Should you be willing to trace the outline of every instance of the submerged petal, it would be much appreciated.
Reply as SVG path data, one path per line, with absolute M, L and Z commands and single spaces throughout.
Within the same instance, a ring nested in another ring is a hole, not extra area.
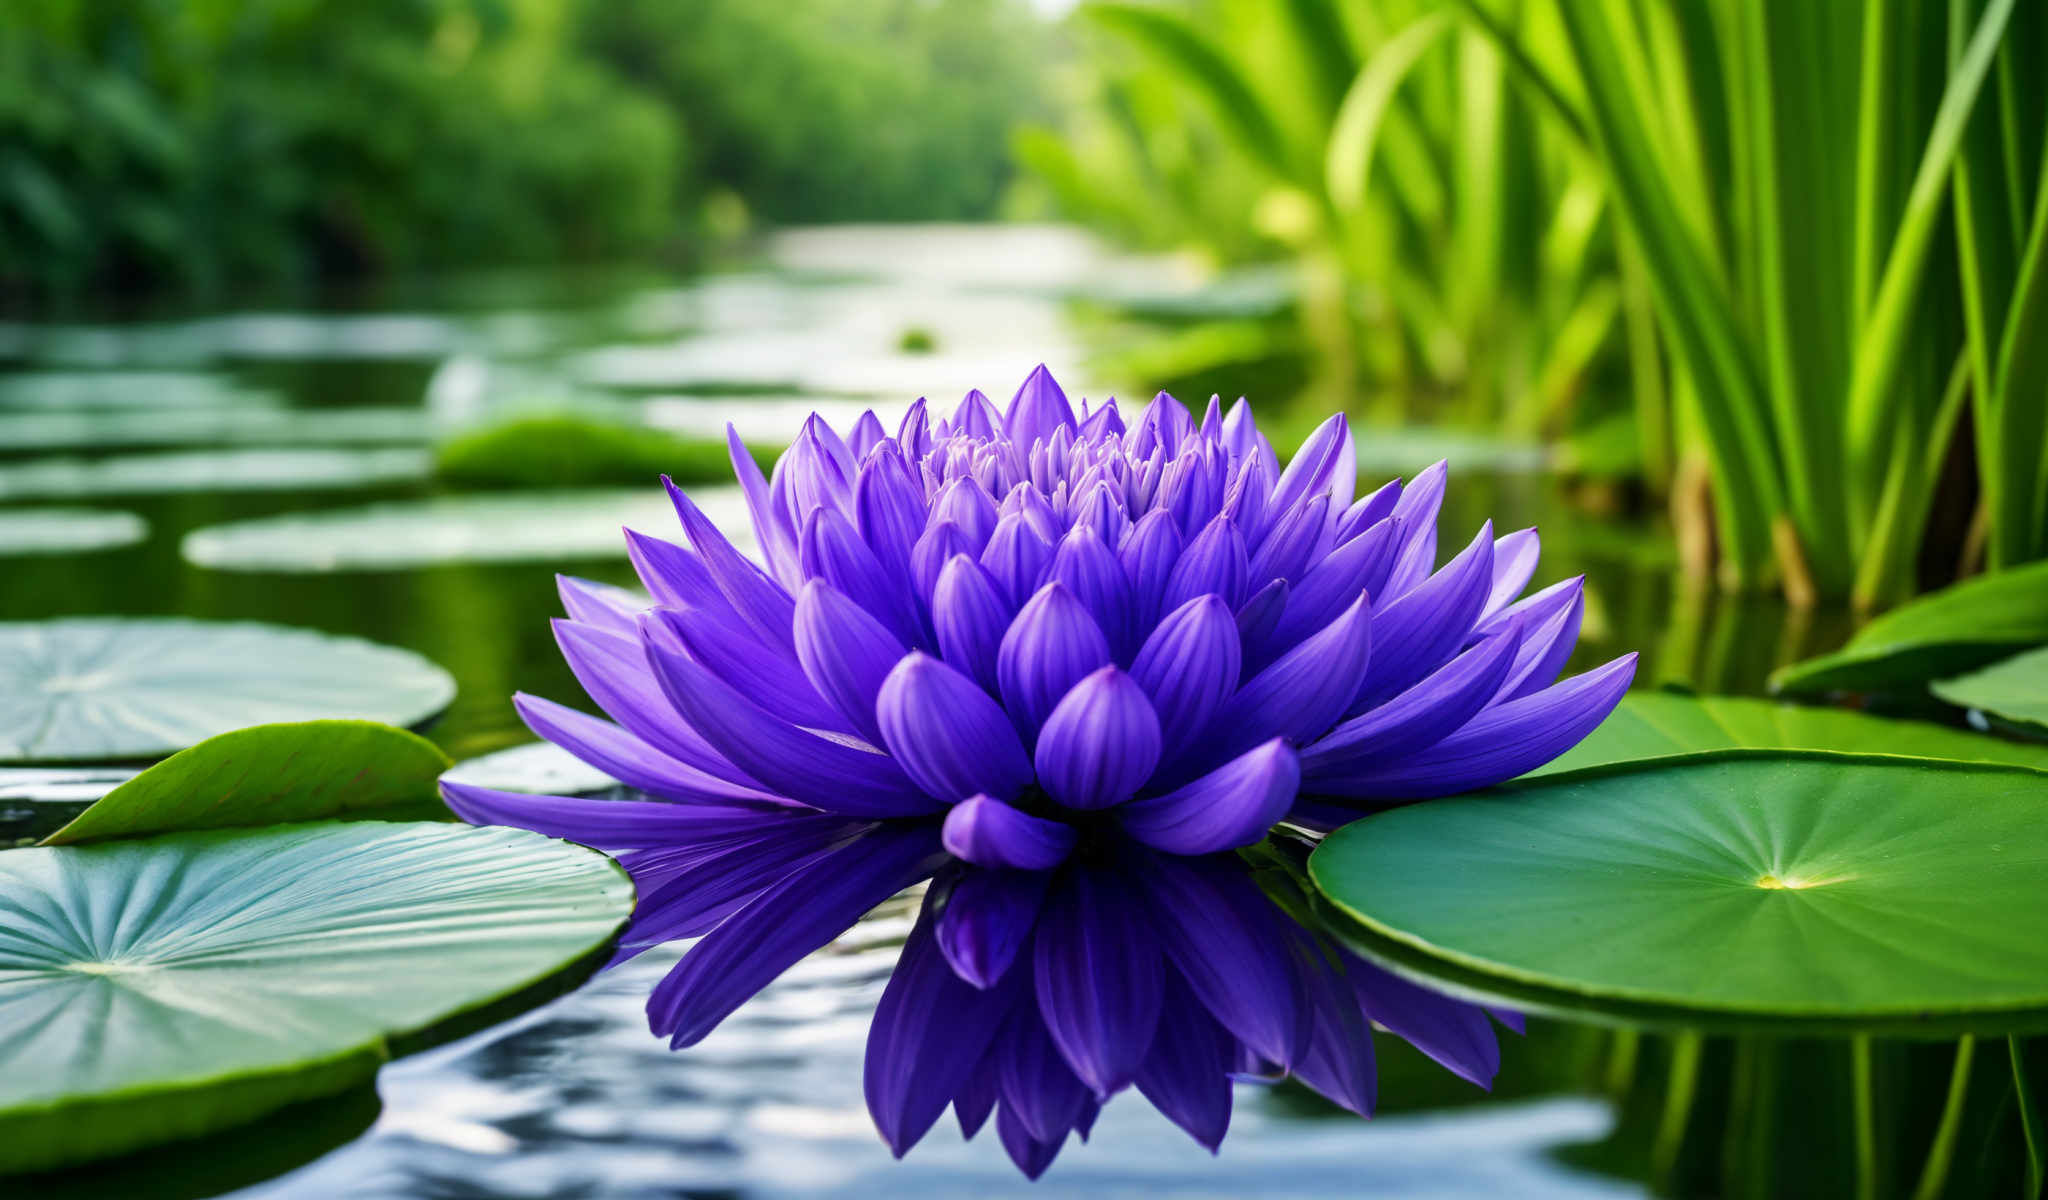
M 1081 868 L 1070 874 L 1048 899 L 1034 946 L 1035 981 L 1040 1014 L 1062 1057 L 1098 1097 L 1105 1097 L 1131 1083 L 1152 1042 L 1161 1006 L 1162 973 L 1158 936 L 1143 907 L 1116 873 Z
M 954 882 L 939 923 L 938 940 L 946 958 L 960 978 L 978 988 L 990 988 L 1003 979 L 1029 939 L 1051 877 L 1040 870 L 967 870 Z
M 1235 1043 L 1176 974 L 1170 974 L 1155 1036 L 1135 1079 L 1137 1088 L 1167 1117 L 1205 1147 L 1215 1153 L 1227 1133 L 1233 1100 L 1231 1076 Z

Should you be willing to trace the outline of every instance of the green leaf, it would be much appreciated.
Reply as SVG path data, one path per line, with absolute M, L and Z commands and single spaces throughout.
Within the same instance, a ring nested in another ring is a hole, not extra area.
M 1171 70 L 1177 79 L 1200 95 L 1226 134 L 1248 155 L 1275 175 L 1292 180 L 1296 175 L 1287 145 L 1274 117 L 1238 67 L 1219 46 L 1191 22 L 1174 13 L 1141 4 L 1097 2 L 1086 5 L 1082 12 L 1098 25 L 1124 37 Z
M 659 533 L 676 530 L 676 517 L 667 496 L 658 488 L 580 490 L 452 497 L 278 515 L 201 528 L 185 536 L 181 551 L 188 562 L 218 570 L 322 573 L 338 571 L 391 570 L 454 562 L 514 562 L 625 558 L 627 549 L 621 526 Z M 747 529 L 744 500 L 737 486 L 690 488 L 690 494 L 711 519 L 735 534 Z
M 381 1063 L 558 994 L 594 970 L 632 906 L 632 887 L 621 870 L 601 856 L 524 831 L 447 824 L 312 823 L 265 831 L 205 831 L 80 847 L 33 848 L 0 855 L 0 1174 L 75 1164 L 231 1127 L 298 1101 L 344 1092 L 371 1077 Z
M 1419 18 L 1378 48 L 1360 71 L 1344 97 L 1330 132 L 1325 164 L 1326 184 L 1332 202 L 1340 211 L 1353 212 L 1363 204 L 1380 129 L 1401 82 L 1450 27 L 1450 14 L 1436 11 Z
M 2048 746 L 2015 742 L 1921 721 L 1893 720 L 1840 709 L 1796 705 L 1733 697 L 1698 697 L 1652 692 L 1630 693 L 1602 725 L 1570 752 L 1523 778 L 1555 774 L 1613 764 L 1728 749 L 1772 749 L 1828 751 L 2009 764 L 2048 770 Z
M 1331 835 L 1310 859 L 1310 876 L 1333 908 L 1403 953 L 1408 970 L 1444 963 L 1455 987 L 1621 1020 L 1679 1015 L 1709 1025 L 1788 1020 L 1852 1029 L 1957 1027 L 2001 1032 L 2048 1021 L 2048 829 L 2040 818 L 2048 774 L 2012 767 L 1836 755 L 1736 751 L 1593 771 L 1398 809 L 1357 822 Z
M 435 781 L 451 762 L 435 745 L 405 730 L 363 721 L 313 721 L 258 726 L 221 734 L 174 755 L 114 789 L 45 840 L 44 845 L 64 845 L 151 834 L 331 819 L 447 819 L 450 815 L 436 792 Z
M 439 713 L 455 695 L 455 683 L 444 670 L 412 652 L 353 638 L 266 624 L 166 618 L 79 617 L 37 622 L 0 623 L 0 761 L 98 761 L 159 756 L 251 724 L 329 718 L 372 720 L 408 727 Z
M 1935 695 L 1952 704 L 1977 710 L 2013 722 L 2048 727 L 2048 646 L 2003 660 L 1979 670 L 1933 683 L 1931 689 Z
M 1882 615 L 1861 629 L 1842 650 L 1783 668 L 1771 677 L 1772 690 L 1789 693 L 1817 693 L 1837 690 L 1872 691 L 1918 687 L 1928 681 L 1971 670 L 2027 648 L 2048 643 L 2048 561 L 1973 578 L 1918 599 Z

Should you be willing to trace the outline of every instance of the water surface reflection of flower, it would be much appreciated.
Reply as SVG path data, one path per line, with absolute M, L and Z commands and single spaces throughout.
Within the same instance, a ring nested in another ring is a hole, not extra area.
M 1127 426 L 1113 401 L 1079 416 L 1042 367 L 1001 411 L 977 391 L 936 424 L 919 401 L 892 437 L 870 413 L 843 436 L 815 417 L 766 478 L 735 440 L 733 458 L 766 566 L 746 558 L 671 484 L 687 546 L 628 532 L 630 554 L 655 607 L 632 612 L 610 590 L 565 578 L 558 643 L 607 722 L 529 695 L 516 702 L 534 732 L 652 797 L 638 802 L 526 796 L 446 783 L 447 800 L 468 820 L 520 825 L 616 852 L 641 893 L 620 953 L 701 937 L 649 999 L 651 1028 L 680 1048 L 698 1042 L 749 997 L 902 888 L 931 882 L 872 1024 L 865 1067 L 867 1103 L 884 1139 L 901 1155 L 951 1107 L 969 1137 L 991 1118 L 1016 1165 L 1035 1177 L 1111 1096 L 1131 1087 L 1212 1150 L 1227 1132 L 1234 1078 L 1291 1075 L 1360 1115 L 1374 1108 L 1374 1023 L 1484 1087 L 1500 1061 L 1488 1013 L 1409 984 L 1324 942 L 1267 897 L 1243 854 L 1279 822 L 1322 829 L 1356 811 L 1487 786 L 1549 761 L 1598 725 L 1630 682 L 1633 655 L 1559 682 L 1583 613 L 1578 579 L 1519 598 L 1537 566 L 1534 530 L 1495 537 L 1489 524 L 1439 569 L 1435 536 L 1445 465 L 1356 497 L 1353 438 L 1341 415 L 1319 427 L 1284 470 L 1243 403 L 1197 420 L 1164 394 Z

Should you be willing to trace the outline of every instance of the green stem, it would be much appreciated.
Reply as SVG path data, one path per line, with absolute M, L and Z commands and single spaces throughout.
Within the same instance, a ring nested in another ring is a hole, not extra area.
M 1944 1191 L 1966 1102 L 1975 1038 L 1966 1034 L 1958 1042 L 1948 1094 L 1934 1140 L 1929 1150 L 1913 1200 L 1938 1200 Z
M 1682 1148 L 1696 1090 L 1703 1038 L 1698 1032 L 1678 1034 L 1673 1040 L 1664 1108 L 1653 1147 L 1652 1168 L 1654 1185 L 1659 1192 L 1667 1191 Z
M 1859 1035 L 1851 1041 L 1851 1061 L 1855 1138 L 1857 1200 L 1876 1200 L 1878 1189 L 1878 1171 L 1876 1155 L 1875 1106 L 1871 1039 L 1869 1035 Z
M 1634 1077 L 1640 1039 L 1640 1035 L 1634 1030 L 1619 1030 L 1612 1035 L 1604 1083 L 1606 1093 L 1617 1098 L 1625 1098 Z
M 2043 1194 L 2044 1183 L 2048 1183 L 2048 1130 L 2044 1130 L 2042 1109 L 2027 1072 L 2024 1040 L 2017 1036 L 2008 1036 L 2008 1044 L 2013 1072 L 2016 1099 L 2029 1159 L 2027 1195 L 2037 1197 Z

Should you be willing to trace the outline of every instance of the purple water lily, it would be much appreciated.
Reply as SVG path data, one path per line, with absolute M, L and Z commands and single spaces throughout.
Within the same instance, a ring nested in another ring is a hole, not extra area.
M 1320 426 L 1284 469 L 1241 399 L 1226 415 L 1213 398 L 1201 422 L 1163 393 L 1128 427 L 1113 400 L 1080 416 L 1041 366 L 1002 412 L 978 391 L 935 425 L 919 400 L 891 438 L 871 412 L 844 437 L 814 416 L 768 478 L 732 439 L 763 565 L 743 555 L 671 484 L 688 547 L 628 531 L 630 554 L 655 606 L 632 612 L 611 590 L 565 578 L 558 641 L 606 721 L 524 694 L 516 704 L 532 730 L 651 797 L 643 801 L 532 797 L 447 783 L 446 799 L 467 820 L 523 826 L 619 853 L 641 896 L 620 953 L 700 937 L 649 999 L 651 1028 L 680 1048 L 697 1042 L 770 981 L 905 887 L 931 881 L 870 1030 L 865 1095 L 883 1138 L 900 1156 L 952 1106 L 968 1137 L 991 1117 L 1017 1166 L 1035 1178 L 1074 1131 L 1085 1138 L 1103 1101 L 1131 1086 L 1212 1151 L 1225 1137 L 1235 1077 L 1290 1075 L 1366 1116 L 1375 1104 L 1372 1025 L 1393 1031 L 1473 1083 L 1490 1084 L 1499 1053 L 1486 1011 L 1429 993 L 1336 949 L 1281 911 L 1237 852 L 1282 822 L 1321 829 L 1360 810 L 1488 786 L 1542 765 L 1603 720 L 1632 678 L 1633 655 L 1558 683 L 1584 607 L 1579 579 L 1519 599 L 1538 562 L 1534 529 L 1495 537 L 1489 525 L 1439 569 L 1435 536 L 1445 465 L 1356 497 L 1353 439 L 1341 415 Z

